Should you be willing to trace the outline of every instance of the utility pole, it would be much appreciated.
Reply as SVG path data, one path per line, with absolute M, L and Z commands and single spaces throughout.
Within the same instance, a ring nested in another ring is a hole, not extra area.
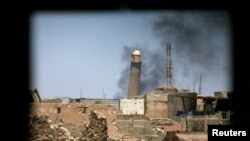
M 199 89 L 199 95 L 201 95 L 202 85 L 201 87 L 201 82 L 202 76 L 200 72 L 200 76 Z
M 82 99 L 82 87 L 80 90 L 80 99 Z
M 193 88 L 193 92 L 195 92 L 195 81 L 194 79 Z

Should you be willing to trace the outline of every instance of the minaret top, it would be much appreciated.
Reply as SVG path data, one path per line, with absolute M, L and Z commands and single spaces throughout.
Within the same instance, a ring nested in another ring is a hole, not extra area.
M 133 51 L 132 55 L 135 56 L 133 55 L 137 56 L 140 56 L 141 54 L 140 50 L 137 49 Z

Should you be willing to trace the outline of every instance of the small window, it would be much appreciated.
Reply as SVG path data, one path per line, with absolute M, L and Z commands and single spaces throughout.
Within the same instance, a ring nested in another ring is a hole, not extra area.
M 60 114 L 61 112 L 61 107 L 57 107 L 57 114 Z

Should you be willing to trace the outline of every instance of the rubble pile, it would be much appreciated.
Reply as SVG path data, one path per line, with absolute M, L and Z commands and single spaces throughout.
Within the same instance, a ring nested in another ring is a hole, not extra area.
M 76 139 L 80 137 L 82 132 L 82 130 L 84 126 L 82 125 L 80 125 L 78 126 L 71 123 L 63 123 L 62 126 L 66 128 L 70 133 L 70 135 Z
M 65 128 L 57 126 L 58 125 L 53 125 L 49 122 L 48 117 L 47 115 L 42 115 L 40 116 L 36 115 L 32 115 L 34 116 L 30 116 L 29 131 L 29 141 L 67 141 L 72 140 L 69 133 Z
M 106 117 L 103 116 L 95 111 L 91 111 L 90 118 L 90 123 L 85 125 L 83 129 L 81 137 L 80 136 L 79 141 L 106 141 L 108 140 L 108 136 L 107 127 Z

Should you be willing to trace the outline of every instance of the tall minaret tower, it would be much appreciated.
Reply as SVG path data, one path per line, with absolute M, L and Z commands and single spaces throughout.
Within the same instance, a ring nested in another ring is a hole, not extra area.
M 136 49 L 137 50 L 134 50 L 132 54 L 131 67 L 129 80 L 128 89 L 128 97 L 129 99 L 134 97 L 135 96 L 139 95 L 140 91 L 140 80 L 141 64 L 141 54 L 140 50 Z

